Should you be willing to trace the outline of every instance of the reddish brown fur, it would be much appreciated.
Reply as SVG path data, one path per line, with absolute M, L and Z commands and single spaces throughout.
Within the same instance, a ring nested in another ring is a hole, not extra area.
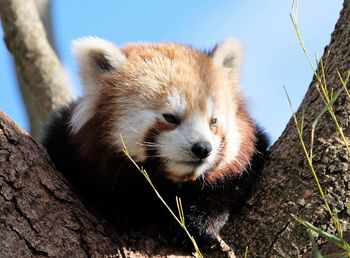
M 130 45 L 122 50 L 127 57 L 123 56 L 118 48 L 105 41 L 92 38 L 82 41 L 78 56 L 82 64 L 82 77 L 86 85 L 85 94 L 81 99 L 63 108 L 54 116 L 48 127 L 48 132 L 43 142 L 57 168 L 65 174 L 72 184 L 105 214 L 120 226 L 151 225 L 166 222 L 158 227 L 169 229 L 171 239 L 178 230 L 172 229 L 167 212 L 151 188 L 132 162 L 123 154 L 118 133 L 122 133 L 130 153 L 148 173 L 154 185 L 167 203 L 175 209 L 174 199 L 177 195 L 182 199 L 186 217 L 186 224 L 193 235 L 203 240 L 215 240 L 232 212 L 237 211 L 251 194 L 259 172 L 261 170 L 268 143 L 265 135 L 260 129 L 256 129 L 248 115 L 238 87 L 238 79 L 239 67 L 232 64 L 240 64 L 240 53 L 232 39 L 222 44 L 210 55 L 184 46 L 173 44 L 145 45 Z M 203 129 L 204 138 L 215 148 L 207 160 L 190 160 L 196 154 L 193 148 L 196 143 L 196 131 Z M 173 111 L 180 113 L 180 125 L 167 123 L 161 115 Z M 210 119 L 215 118 L 218 114 L 217 126 L 210 129 L 217 137 L 209 131 Z M 226 58 L 238 57 L 237 62 L 231 61 L 232 65 L 224 65 Z M 214 107 L 214 115 L 206 104 L 212 100 Z M 189 135 L 179 135 L 183 131 L 189 129 Z M 184 239 L 176 237 L 182 245 Z M 212 246 L 210 241 L 202 246 Z M 177 137 L 184 137 L 177 142 Z M 241 173 L 246 169 L 249 173 Z M 180 162 L 176 163 L 178 155 Z
M 119 117 L 139 103 L 147 104 L 147 108 L 160 109 L 165 105 L 168 93 L 175 91 L 187 99 L 187 109 L 181 120 L 186 119 L 186 116 L 192 114 L 194 110 L 198 109 L 210 118 L 206 109 L 207 97 L 211 95 L 216 101 L 216 109 L 217 113 L 224 112 L 230 107 L 236 111 L 242 142 L 239 153 L 235 161 L 230 164 L 218 168 L 206 174 L 207 182 L 214 183 L 231 174 L 239 173 L 247 166 L 248 160 L 254 153 L 255 133 L 254 125 L 246 112 L 240 96 L 238 82 L 213 64 L 210 56 L 191 48 L 171 43 L 152 45 L 144 44 L 130 45 L 122 49 L 128 61 L 118 72 L 102 76 L 98 78 L 103 86 L 100 90 L 95 116 L 79 131 L 78 135 L 82 152 L 88 160 L 93 160 L 96 155 L 96 146 L 103 148 L 109 147 L 108 154 L 115 155 L 121 151 L 110 143 L 116 141 L 115 128 Z M 170 130 L 174 128 L 159 121 L 153 126 L 158 130 Z M 212 128 L 213 132 L 225 138 L 219 128 Z M 226 86 L 228 81 L 232 82 Z M 106 151 L 102 152 L 104 156 Z
M 251 158 L 255 152 L 255 141 L 256 143 L 255 129 L 254 125 L 251 119 L 248 115 L 244 110 L 239 110 L 238 115 L 239 126 L 239 131 L 241 135 L 241 144 L 238 155 L 233 162 L 222 167 L 217 168 L 213 170 L 207 174 L 206 178 L 209 183 L 218 183 L 222 181 L 227 177 L 243 172 L 249 163 Z M 224 150 L 226 147 L 225 140 L 223 146 Z M 222 151 L 225 152 L 225 150 Z

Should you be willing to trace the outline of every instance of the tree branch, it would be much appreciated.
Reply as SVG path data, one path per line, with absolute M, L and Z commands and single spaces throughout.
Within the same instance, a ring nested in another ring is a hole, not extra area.
M 47 40 L 46 34 L 33 0 L 0 0 L 0 14 L 5 36 L 5 41 L 8 49 L 13 55 L 16 65 L 16 69 L 19 76 L 19 82 L 24 86 L 23 91 L 25 94 L 31 113 L 37 113 L 37 118 L 34 127 L 40 127 L 43 122 L 47 119 L 49 113 L 56 108 L 69 102 L 72 96 L 67 79 L 66 75 L 55 53 Z M 37 139 L 41 131 L 34 130 L 34 135 Z
M 232 244 L 237 253 L 243 253 L 247 245 L 249 248 L 249 257 L 300 257 L 310 252 L 311 246 L 310 238 L 306 229 L 291 217 L 292 213 L 330 232 L 335 232 L 331 219 L 326 209 L 301 147 L 293 119 L 291 119 L 277 142 L 272 146 L 268 161 L 262 173 L 262 178 L 255 194 L 243 209 L 242 213 L 231 218 L 231 222 L 224 233 L 229 238 L 228 242 Z M 349 231 L 350 227 L 350 215 L 347 211 L 346 204 L 350 202 L 350 188 L 348 184 L 350 177 L 349 165 L 350 159 L 349 154 L 330 116 L 327 114 L 322 117 L 316 129 L 313 163 L 321 183 L 327 193 L 327 198 L 334 201 L 330 203 L 333 210 L 337 210 L 344 232 Z M 342 87 L 337 71 L 337 68 L 344 79 L 349 71 L 350 55 L 350 0 L 345 0 L 342 12 L 331 37 L 331 41 L 322 59 L 323 64 L 327 63 L 325 72 L 329 93 L 333 87 L 335 93 Z M 306 126 L 303 131 L 304 139 L 309 147 L 312 123 L 325 106 L 317 88 L 318 83 L 316 78 L 314 77 L 302 103 L 296 114 L 300 122 L 303 113 Z M 336 115 L 348 141 L 350 136 L 349 126 L 350 102 L 343 91 L 333 107 L 336 111 Z M 325 239 L 319 239 L 318 243 L 322 245 Z
M 173 257 L 190 257 L 177 250 L 162 245 L 153 240 L 143 232 L 135 233 L 131 236 L 114 228 L 110 225 L 90 207 L 88 210 L 73 191 L 68 183 L 60 173 L 54 169 L 44 148 L 38 144 L 25 132 L 14 124 L 10 119 L 0 112 L 0 226 L 1 236 L 0 257 L 138 257 L 149 257 L 151 253 L 161 257 L 169 253 L 178 254 Z M 135 245 L 138 241 L 138 249 L 135 250 Z M 140 250 L 141 245 L 145 250 Z
M 61 174 L 54 170 L 43 148 L 0 113 L 0 217 L 1 243 L 0 256 L 14 257 L 23 256 L 107 257 L 111 255 L 122 257 L 163 257 L 169 254 L 184 255 L 181 251 L 169 247 L 157 238 L 157 230 L 123 233 L 108 224 L 97 214 L 91 208 L 87 209 L 73 192 Z M 223 239 L 233 247 L 237 256 L 242 257 L 246 247 L 249 247 L 248 257 L 299 257 L 310 254 L 310 242 L 306 229 L 292 218 L 290 214 L 295 214 L 328 231 L 334 231 L 330 218 L 325 209 L 316 185 L 302 151 L 294 124 L 291 120 L 280 138 L 273 146 L 255 193 L 239 214 L 232 216 L 223 233 Z M 33 8 L 31 1 L 7 0 L 0 0 L 0 13 L 6 33 L 6 40 L 8 47 L 14 54 L 22 79 L 31 81 L 34 93 L 41 90 L 48 91 L 52 98 L 45 102 L 43 120 L 49 111 L 59 105 L 54 96 L 60 96 L 61 92 L 50 92 L 50 84 L 60 84 L 56 72 L 51 70 L 52 66 L 60 67 L 57 59 L 50 61 L 52 51 L 47 44 L 40 42 L 40 36 L 27 37 L 24 33 L 38 30 L 43 33 L 42 26 L 28 27 L 28 17 L 32 16 Z M 329 115 L 324 115 L 317 128 L 316 132 L 313 162 L 321 183 L 326 190 L 332 208 L 338 210 L 338 216 L 346 233 L 350 228 L 350 217 L 345 204 L 350 203 L 350 157 Z M 341 84 L 337 74 L 337 68 L 345 79 L 350 63 L 350 0 L 345 0 L 343 9 L 326 52 L 330 51 L 325 72 L 329 88 L 339 89 Z M 303 111 L 305 122 L 304 135 L 307 145 L 310 141 L 311 123 L 325 106 L 316 87 L 318 82 L 314 78 L 297 114 L 299 119 Z M 334 106 L 338 119 L 347 139 L 350 139 L 350 102 L 342 92 Z M 22 22 L 14 10 L 17 3 L 25 18 Z M 20 25 L 24 21 L 23 30 L 11 27 L 15 22 Z M 223 257 L 216 252 L 205 257 Z M 324 241 L 320 239 L 318 243 L 322 245 Z M 38 106 L 41 101 L 38 95 Z

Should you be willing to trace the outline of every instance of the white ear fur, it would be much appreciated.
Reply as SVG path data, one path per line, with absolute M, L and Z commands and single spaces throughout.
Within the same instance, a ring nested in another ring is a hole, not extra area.
M 79 64 L 81 76 L 84 87 L 84 93 L 73 112 L 70 123 L 72 132 L 77 133 L 86 123 L 94 115 L 96 103 L 98 99 L 98 94 L 100 87 L 102 87 L 101 83 L 98 79 L 99 75 L 110 72 L 118 71 L 127 60 L 125 56 L 117 46 L 106 40 L 94 37 L 88 37 L 79 39 L 73 41 L 72 46 L 73 53 L 76 57 Z
M 96 87 L 96 77 L 101 74 L 106 72 L 113 71 L 117 71 L 126 61 L 126 57 L 116 45 L 106 40 L 95 37 L 87 37 L 83 38 L 77 39 L 72 42 L 72 49 L 74 54 L 78 61 L 80 69 L 82 79 L 85 87 Z
M 217 46 L 214 50 L 212 54 L 213 60 L 216 65 L 220 67 L 223 67 L 229 70 L 229 71 L 232 75 L 234 79 L 239 80 L 240 75 L 242 66 L 243 56 L 243 47 L 240 41 L 236 39 L 232 38 L 229 38 Z

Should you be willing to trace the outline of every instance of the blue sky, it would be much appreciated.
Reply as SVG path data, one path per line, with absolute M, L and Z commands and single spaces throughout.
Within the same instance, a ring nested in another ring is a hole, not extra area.
M 197 48 L 209 49 L 219 42 L 230 36 L 238 37 L 245 44 L 245 57 L 242 80 L 243 92 L 247 97 L 251 115 L 268 131 L 274 141 L 280 135 L 290 117 L 291 113 L 283 88 L 286 84 L 295 108 L 299 105 L 312 78 L 312 73 L 297 40 L 289 15 L 291 4 L 291 0 L 211 1 L 206 0 L 198 1 L 159 1 L 152 0 L 146 1 L 83 1 L 53 0 L 53 17 L 55 36 L 59 54 L 72 82 L 77 95 L 81 94 L 81 86 L 77 73 L 76 64 L 70 50 L 70 44 L 73 39 L 90 35 L 102 37 L 121 45 L 128 42 L 147 41 L 151 42 L 168 41 L 190 44 Z M 342 6 L 342 0 L 299 0 L 298 23 L 306 45 L 311 55 L 318 53 L 321 57 L 324 47 L 328 43 Z M 6 113 L 25 129 L 29 128 L 24 108 L 12 69 L 10 56 L 2 40 L 0 46 L 0 109 Z M 3 33 L 0 28 L 0 37 L 3 38 Z

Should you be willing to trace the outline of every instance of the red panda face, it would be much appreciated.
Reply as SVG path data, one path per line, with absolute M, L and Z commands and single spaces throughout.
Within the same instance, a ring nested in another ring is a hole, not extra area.
M 144 162 L 157 159 L 164 177 L 174 181 L 184 181 L 195 180 L 201 177 L 212 177 L 229 169 L 239 169 L 249 161 L 246 152 L 242 151 L 242 141 L 254 131 L 251 121 L 244 111 L 238 85 L 241 51 L 236 41 L 228 40 L 214 50 L 211 55 L 183 46 L 170 43 L 155 45 L 130 45 L 121 50 L 111 43 L 95 38 L 89 38 L 76 41 L 76 52 L 80 63 L 85 92 L 73 113 L 71 121 L 72 133 L 79 133 L 87 122 L 97 116 L 105 118 L 106 124 L 99 132 L 104 143 L 120 155 L 122 147 L 119 135 L 121 134 L 130 154 L 136 162 Z M 250 135 L 252 143 L 243 148 L 249 148 L 253 152 L 254 139 Z
M 167 177 L 175 181 L 194 180 L 203 174 L 216 166 L 221 156 L 220 150 L 223 140 L 222 136 L 215 133 L 219 124 L 217 115 L 213 111 L 214 105 L 212 97 L 207 97 L 205 105 L 205 110 L 201 110 L 199 107 L 193 110 L 189 113 L 186 99 L 178 93 L 174 93 L 168 97 L 167 106 L 162 114 L 162 118 L 155 123 L 147 134 L 144 144 L 148 153 L 160 158 L 164 161 L 163 166 Z

